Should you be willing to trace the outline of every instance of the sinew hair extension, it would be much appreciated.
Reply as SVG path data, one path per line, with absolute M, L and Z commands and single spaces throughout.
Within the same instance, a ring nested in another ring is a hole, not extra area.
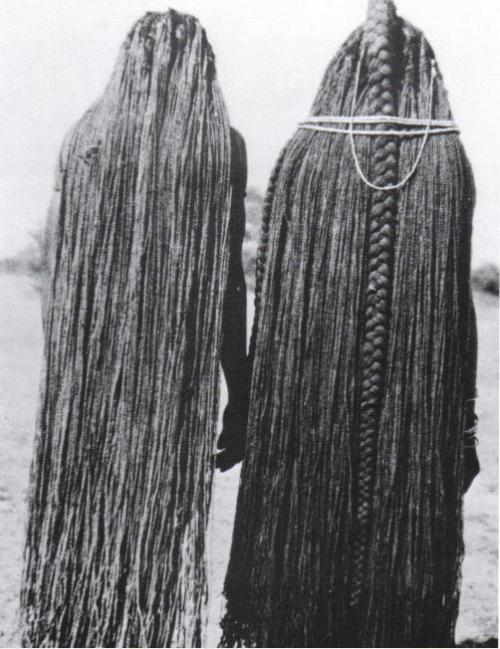
M 363 183 L 355 164 L 348 135 L 300 128 L 286 146 L 273 173 L 262 226 L 253 339 L 253 361 L 246 457 L 242 471 L 230 562 L 226 578 L 227 613 L 222 623 L 222 646 L 352 646 L 409 647 L 452 646 L 458 606 L 460 567 L 463 553 L 462 526 L 463 435 L 467 402 L 475 391 L 475 323 L 469 282 L 471 225 L 474 191 L 470 168 L 456 132 L 430 134 L 422 150 L 422 136 L 354 136 L 359 166 L 376 187 L 388 188 L 406 177 L 423 151 L 413 176 L 398 190 L 374 190 Z M 396 15 L 392 3 L 386 0 L 371 1 L 366 24 L 351 35 L 327 69 L 312 110 L 312 116 L 359 115 L 387 115 L 417 119 L 452 120 L 446 93 L 429 44 L 421 33 Z M 376 130 L 400 128 L 380 124 Z
M 225 105 L 216 80 L 213 52 L 197 19 L 171 11 L 147 14 L 135 24 L 122 46 L 112 77 L 101 99 L 90 108 L 67 136 L 62 149 L 57 189 L 49 217 L 51 273 L 44 309 L 45 356 L 29 504 L 29 516 L 21 602 L 23 643 L 27 646 L 91 647 L 96 646 L 200 646 L 207 590 L 204 558 L 206 527 L 210 502 L 218 402 L 219 349 L 224 288 L 226 282 L 230 188 L 230 130 Z

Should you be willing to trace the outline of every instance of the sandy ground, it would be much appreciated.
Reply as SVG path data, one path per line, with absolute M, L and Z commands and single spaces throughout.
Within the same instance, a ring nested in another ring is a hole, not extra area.
M 37 403 L 42 344 L 39 298 L 30 279 L 0 274 L 0 292 L 2 307 L 0 311 L 0 638 L 0 647 L 18 647 L 16 624 L 24 525 L 24 501 L 27 487 Z M 467 639 L 483 640 L 497 634 L 497 525 L 498 435 L 498 299 L 479 293 L 476 297 L 480 345 L 478 414 L 480 418 L 480 443 L 479 450 L 482 472 L 467 495 L 465 503 L 465 530 L 466 556 L 464 560 L 461 611 L 457 631 L 457 642 Z M 218 639 L 218 623 L 223 609 L 222 586 L 229 551 L 239 473 L 237 468 L 225 474 L 216 474 L 212 517 L 209 531 L 211 596 L 207 646 L 216 646 Z

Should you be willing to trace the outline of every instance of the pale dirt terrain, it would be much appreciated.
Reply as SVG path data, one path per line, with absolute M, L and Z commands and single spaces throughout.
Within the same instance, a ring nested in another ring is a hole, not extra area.
M 0 311 L 0 456 L 0 647 L 19 647 L 16 629 L 16 618 L 24 527 L 24 500 L 27 486 L 38 395 L 38 387 L 42 348 L 39 296 L 33 288 L 33 280 L 23 277 L 0 274 L 0 296 L 2 307 Z M 476 294 L 480 346 L 478 415 L 480 419 L 480 440 L 479 452 L 482 471 L 465 500 L 465 528 L 466 556 L 464 561 L 461 611 L 457 631 L 457 642 L 467 639 L 483 640 L 497 634 L 497 502 L 498 458 L 498 299 L 485 294 Z M 237 468 L 225 474 L 216 474 L 212 518 L 209 532 L 211 596 L 207 646 L 216 646 L 218 639 L 218 622 L 223 610 L 222 585 L 229 552 L 239 472 Z

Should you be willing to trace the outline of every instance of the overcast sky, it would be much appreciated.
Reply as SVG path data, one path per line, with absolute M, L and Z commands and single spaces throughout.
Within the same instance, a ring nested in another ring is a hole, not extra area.
M 364 18 L 368 0 L 174 0 L 170 3 L 147 0 L 0 0 L 0 230 L 0 257 L 16 252 L 28 242 L 27 232 L 43 222 L 48 203 L 55 161 L 64 133 L 102 91 L 109 76 L 120 45 L 132 23 L 147 10 L 165 10 L 170 7 L 196 15 L 206 29 L 216 55 L 218 75 L 232 121 L 246 139 L 249 159 L 249 183 L 263 191 L 279 150 L 295 130 L 297 122 L 307 116 L 325 68 L 345 38 Z M 475 173 L 478 197 L 475 218 L 474 265 L 497 258 L 500 181 L 500 142 L 498 121 L 500 98 L 500 0 L 398 0 L 398 12 L 424 31 L 436 53 L 449 93 L 454 114 Z

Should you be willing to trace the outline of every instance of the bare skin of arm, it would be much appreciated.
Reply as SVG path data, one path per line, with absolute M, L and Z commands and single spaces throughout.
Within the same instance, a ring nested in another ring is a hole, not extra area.
M 242 246 L 245 229 L 245 214 L 244 201 L 247 178 L 246 154 L 244 141 L 237 131 L 231 128 L 231 172 L 232 198 L 229 231 L 229 243 L 230 253 L 223 315 L 221 361 L 228 389 L 228 404 L 223 415 L 223 429 L 218 441 L 219 452 L 216 457 L 216 467 L 225 472 L 243 459 L 244 454 L 246 426 L 248 411 L 249 375 L 246 351 L 246 290 L 242 259 Z

